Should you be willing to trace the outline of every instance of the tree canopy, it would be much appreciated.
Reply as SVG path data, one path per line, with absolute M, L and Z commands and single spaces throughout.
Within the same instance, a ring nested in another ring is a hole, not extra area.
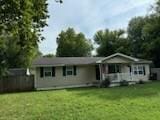
M 41 36 L 41 32 L 46 25 L 46 20 L 48 17 L 48 13 L 47 9 L 48 3 L 47 5 L 47 0 L 1 0 L 0 3 L 0 31 L 4 30 L 3 31 L 3 35 L 5 32 L 5 36 L 9 36 L 8 37 L 4 37 L 0 39 L 1 43 L 3 43 L 5 47 L 5 49 L 1 47 L 0 51 L 3 51 L 3 55 L 1 56 L 5 57 L 6 64 L 8 64 L 8 67 L 28 67 L 31 63 L 34 57 L 37 55 L 38 51 L 38 43 L 39 41 L 45 39 Z
M 127 37 L 124 37 L 124 33 L 125 34 L 123 30 L 118 30 L 110 31 L 109 29 L 103 30 L 98 31 L 95 35 L 94 38 L 95 43 L 98 45 L 97 51 L 97 55 L 100 56 L 107 56 L 112 54 L 116 52 L 120 52 L 136 57 L 152 60 L 155 66 L 156 67 L 160 67 L 160 0 L 157 0 L 156 4 L 153 7 L 151 14 L 147 16 L 141 17 L 135 17 L 130 20 L 128 26 L 127 33 Z
M 129 46 L 129 42 L 127 38 L 126 38 L 124 33 L 126 33 L 122 30 L 117 30 L 111 31 L 108 29 L 104 30 L 101 30 L 97 32 L 96 33 L 94 36 L 94 40 L 97 45 L 98 45 L 97 52 L 97 56 L 107 56 L 117 52 L 120 52 L 125 54 L 129 54 L 130 52 Z
M 58 35 L 57 40 L 57 46 L 58 44 L 56 56 L 61 57 L 80 57 L 89 56 L 91 55 L 91 51 L 93 48 L 90 40 L 87 39 L 83 33 L 76 33 L 74 29 L 73 28 L 69 28 L 65 31 L 63 31 Z
M 44 57 L 51 58 L 56 56 L 53 54 L 47 54 L 42 56 Z
M 136 57 L 143 57 L 143 50 L 142 45 L 144 41 L 143 34 L 143 29 L 146 23 L 146 19 L 148 18 L 142 17 L 134 17 L 136 18 L 132 18 L 129 23 L 128 26 L 127 32 L 128 36 L 129 41 L 130 39 L 131 49 L 132 55 Z
M 160 52 L 159 54 L 160 48 L 160 0 L 158 0 L 152 10 L 153 11 L 152 14 L 149 15 L 144 17 L 138 17 L 134 18 L 129 22 L 128 31 L 128 37 L 131 42 L 131 44 L 132 54 L 135 56 L 152 60 L 153 61 L 155 66 L 158 67 L 160 67 Z

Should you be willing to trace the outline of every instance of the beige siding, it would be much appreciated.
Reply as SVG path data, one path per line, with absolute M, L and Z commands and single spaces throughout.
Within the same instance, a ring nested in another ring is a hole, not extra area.
M 141 65 L 145 66 L 145 70 L 146 74 L 144 75 L 134 75 L 133 80 L 138 81 L 143 80 L 144 81 L 148 81 L 149 79 L 150 72 L 150 68 L 149 64 L 139 64 L 137 65 Z M 134 67 L 134 65 L 131 66 Z M 135 65 L 136 65 L 136 64 L 135 63 Z
M 134 64 L 134 65 L 130 65 L 132 66 L 132 70 L 134 66 L 135 65 L 141 65 L 145 67 L 145 73 L 147 74 L 143 75 L 133 75 L 133 80 L 136 81 L 143 80 L 144 81 L 148 81 L 149 80 L 150 70 L 149 64 Z M 130 73 L 130 67 L 129 69 L 128 65 L 124 65 L 126 64 L 120 66 L 122 66 L 121 70 L 122 68 L 122 73 Z
M 75 77 L 74 75 L 68 76 L 63 76 L 63 68 L 61 67 L 56 67 L 55 70 L 55 77 L 45 77 L 41 78 L 40 75 L 40 68 L 36 68 L 35 85 L 36 88 L 44 88 L 61 87 L 79 85 L 83 85 L 92 84 L 95 80 L 96 82 L 96 78 L 95 67 L 94 65 L 92 66 L 77 66 L 77 74 Z
M 105 61 L 104 62 L 104 63 L 108 63 L 112 64 L 113 63 L 114 64 L 119 63 L 123 64 L 121 63 L 128 63 L 132 61 L 123 57 L 117 56 L 112 58 L 111 58 Z
M 124 73 L 130 73 L 130 69 L 128 65 L 126 64 L 122 64 L 121 67 L 121 72 Z

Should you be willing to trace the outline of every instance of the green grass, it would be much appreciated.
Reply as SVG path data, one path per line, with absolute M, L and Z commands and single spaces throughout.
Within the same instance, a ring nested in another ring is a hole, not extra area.
M 100 88 L 89 88 L 67 89 L 61 90 L 45 91 L 33 92 L 23 93 L 1 94 L 0 97 L 0 120 L 160 120 L 160 82 L 147 83 L 149 84 L 131 86 L 127 87 L 104 88 L 98 89 Z

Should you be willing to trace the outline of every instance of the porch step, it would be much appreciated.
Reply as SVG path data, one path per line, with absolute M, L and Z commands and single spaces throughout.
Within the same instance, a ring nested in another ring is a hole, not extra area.
M 118 81 L 114 81 L 113 83 L 112 81 L 109 87 L 113 87 L 120 86 L 120 82 Z M 127 81 L 128 83 L 128 85 L 133 85 L 137 83 L 136 81 Z

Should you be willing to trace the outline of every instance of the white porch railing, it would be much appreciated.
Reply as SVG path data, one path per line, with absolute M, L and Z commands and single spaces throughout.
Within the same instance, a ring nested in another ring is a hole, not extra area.
M 124 80 L 127 81 L 132 81 L 134 76 L 133 74 L 129 73 L 114 73 L 112 74 L 103 74 L 102 78 L 103 80 L 108 79 L 113 82 L 119 82 Z

